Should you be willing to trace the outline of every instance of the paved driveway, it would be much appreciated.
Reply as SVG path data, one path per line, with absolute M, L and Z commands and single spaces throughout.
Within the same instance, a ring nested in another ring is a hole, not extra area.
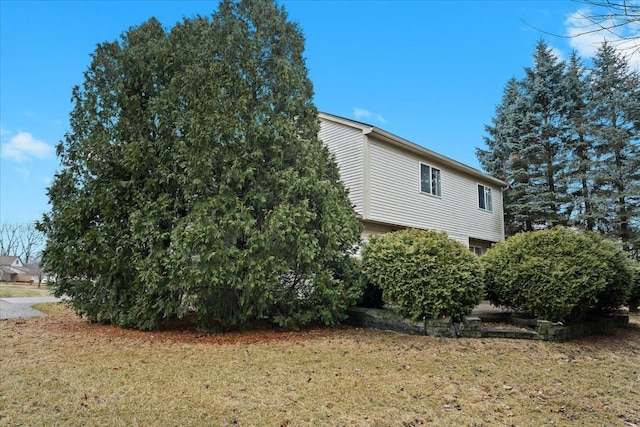
M 47 302 L 59 302 L 61 299 L 54 297 L 16 297 L 12 298 L 0 298 L 0 319 L 4 319 L 26 317 L 34 317 L 43 315 L 45 314 L 30 307 L 35 304 Z

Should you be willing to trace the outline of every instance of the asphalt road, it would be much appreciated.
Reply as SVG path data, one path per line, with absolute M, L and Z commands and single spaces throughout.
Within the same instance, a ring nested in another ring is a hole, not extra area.
M 44 313 L 30 307 L 35 304 L 47 302 L 59 302 L 61 299 L 54 297 L 14 297 L 12 298 L 0 298 L 0 319 L 5 319 L 27 317 L 35 317 L 44 315 Z

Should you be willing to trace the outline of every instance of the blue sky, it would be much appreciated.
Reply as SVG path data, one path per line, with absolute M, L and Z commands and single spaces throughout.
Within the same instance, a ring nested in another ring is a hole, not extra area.
M 315 102 L 319 110 L 369 123 L 478 169 L 474 148 L 483 145 L 484 125 L 490 123 L 508 78 L 523 76 L 537 42 L 543 37 L 565 59 L 574 49 L 587 58 L 597 45 L 592 38 L 569 39 L 545 34 L 539 30 L 561 35 L 576 31 L 571 15 L 584 5 L 571 1 L 281 1 L 291 19 L 299 24 L 306 38 L 307 67 L 315 89 Z M 97 44 L 117 39 L 124 31 L 154 16 L 168 29 L 184 18 L 210 14 L 217 9 L 217 1 L 29 1 L 1 0 L 0 8 L 0 221 L 24 223 L 38 219 L 48 209 L 46 189 L 59 166 L 54 149 L 67 130 L 72 86 L 83 83 L 83 73 Z

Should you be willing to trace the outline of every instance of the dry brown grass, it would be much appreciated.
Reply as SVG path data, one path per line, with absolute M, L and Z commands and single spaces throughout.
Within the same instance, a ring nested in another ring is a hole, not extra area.
M 499 339 L 437 339 L 347 327 L 290 332 L 266 331 L 207 336 L 189 330 L 141 332 L 87 323 L 66 311 L 43 318 L 0 320 L 0 425 L 167 426 L 233 425 L 250 426 L 391 426 L 395 425 L 518 426 L 562 425 L 599 426 L 632 426 L 640 423 L 640 318 L 634 318 L 631 326 L 610 336 L 598 336 L 563 344 Z
M 44 284 L 41 284 L 39 288 L 37 283 L 14 283 L 0 282 L 0 298 L 15 297 L 29 297 L 52 296 L 52 290 Z
M 53 303 L 39 303 L 31 306 L 31 307 L 48 315 L 58 315 L 68 313 L 68 308 L 65 304 Z

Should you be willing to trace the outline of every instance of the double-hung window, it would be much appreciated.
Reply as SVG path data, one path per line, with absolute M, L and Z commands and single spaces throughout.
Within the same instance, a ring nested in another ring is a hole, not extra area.
M 479 208 L 488 211 L 493 211 L 492 197 L 492 193 L 491 188 L 485 186 L 478 183 L 478 204 Z
M 441 171 L 438 169 L 422 163 L 420 163 L 420 188 L 422 192 L 436 196 L 441 196 Z

